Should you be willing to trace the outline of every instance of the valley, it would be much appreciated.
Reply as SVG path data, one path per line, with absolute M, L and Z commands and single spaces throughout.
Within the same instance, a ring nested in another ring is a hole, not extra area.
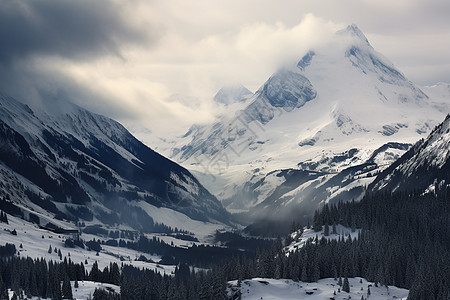
M 30 105 L 0 92 L 0 299 L 325 299 L 448 299 L 450 295 L 450 225 L 450 90 L 448 84 L 420 87 L 411 81 L 385 57 L 374 49 L 360 29 L 352 24 L 330 36 L 328 41 L 299 54 L 299 60 L 275 71 L 254 94 L 240 84 L 222 87 L 212 100 L 225 111 L 209 123 L 193 124 L 183 136 L 174 138 L 152 137 L 155 146 L 142 142 L 117 121 L 62 99 L 50 105 Z

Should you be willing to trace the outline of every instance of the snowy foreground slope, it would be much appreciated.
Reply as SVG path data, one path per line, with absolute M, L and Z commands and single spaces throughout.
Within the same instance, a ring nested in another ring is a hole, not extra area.
M 317 282 L 313 283 L 296 282 L 292 280 L 280 279 L 254 278 L 250 280 L 243 280 L 239 288 L 237 281 L 233 281 L 229 282 L 228 295 L 236 294 L 239 289 L 243 299 L 264 299 L 269 300 L 304 299 L 313 300 L 336 299 L 354 299 L 359 300 L 363 298 L 372 300 L 406 299 L 408 295 L 408 290 L 390 286 L 380 286 L 376 287 L 374 283 L 368 282 L 364 279 L 358 277 L 356 278 L 349 278 L 350 289 L 349 293 L 343 291 L 334 279 L 322 279 Z M 370 289 L 370 297 L 368 298 L 368 289 Z
M 116 285 L 106 283 L 102 283 L 90 281 L 83 281 L 79 282 L 78 288 L 75 288 L 75 283 L 73 280 L 71 283 L 73 294 L 73 300 L 85 300 L 92 299 L 95 289 L 101 289 L 114 292 L 120 295 L 120 287 Z M 26 299 L 37 300 L 47 300 L 47 298 L 33 297 Z M 10 290 L 9 294 L 10 300 L 13 296 L 14 292 Z
M 425 137 L 435 125 L 442 121 L 450 108 L 449 99 L 441 95 L 446 93 L 445 88 L 428 88 L 431 97 L 409 80 L 385 57 L 373 49 L 364 35 L 354 24 L 336 33 L 335 37 L 324 45 L 310 50 L 297 62 L 274 73 L 249 100 L 249 105 L 231 117 L 224 117 L 214 124 L 203 126 L 193 126 L 185 136 L 176 142 L 178 146 L 173 149 L 171 157 L 188 168 L 233 212 L 250 211 L 253 216 L 270 212 L 288 210 L 291 204 L 303 204 L 303 211 L 314 210 L 323 201 L 332 201 L 338 199 L 359 199 L 364 193 L 364 188 L 374 179 L 374 175 L 396 160 L 418 140 Z

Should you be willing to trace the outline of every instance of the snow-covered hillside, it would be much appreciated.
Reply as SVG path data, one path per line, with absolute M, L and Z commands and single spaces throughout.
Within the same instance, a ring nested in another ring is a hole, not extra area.
M 446 119 L 433 130 L 427 139 L 418 142 L 406 153 L 402 157 L 383 172 L 377 177 L 370 187 L 371 190 L 376 191 L 384 190 L 393 191 L 417 191 L 427 193 L 434 193 L 438 190 L 444 190 L 450 187 L 450 115 L 447 115 Z
M 186 220 L 185 224 L 211 222 L 203 228 L 211 228 L 211 232 L 207 233 L 201 229 L 201 235 L 209 234 L 229 220 L 228 214 L 219 201 L 206 190 L 187 170 L 152 150 L 137 140 L 120 124 L 110 119 L 90 112 L 72 104 L 57 101 L 50 107 L 33 111 L 27 106 L 5 95 L 0 95 L 0 199 L 11 202 L 19 208 L 27 220 L 30 215 L 42 225 L 50 223 L 56 226 L 68 227 L 67 222 L 82 221 L 109 227 L 124 225 L 131 229 L 151 232 L 160 230 L 162 226 L 178 227 L 183 224 L 176 220 L 171 220 L 171 216 L 178 214 Z M 190 229 L 203 227 L 194 224 Z M 60 225 L 58 220 L 67 220 Z
M 340 31 L 324 46 L 311 49 L 297 62 L 274 73 L 249 100 L 249 105 L 232 117 L 223 117 L 220 121 L 208 126 L 197 126 L 181 139 L 172 153 L 173 158 L 194 172 L 201 182 L 230 208 L 239 211 L 277 209 L 313 198 L 307 206 L 316 207 L 324 200 L 360 198 L 365 188 L 374 178 L 374 174 L 385 168 L 399 157 L 414 143 L 428 134 L 445 116 L 450 106 L 449 100 L 435 95 L 431 98 L 407 78 L 383 55 L 374 50 L 362 32 L 355 25 L 351 25 Z M 289 173 L 298 176 L 293 179 Z
M 341 287 L 337 284 L 337 280 L 331 278 L 323 279 L 313 283 L 298 282 L 288 279 L 280 279 L 254 278 L 250 280 L 243 280 L 239 287 L 237 281 L 233 281 L 229 282 L 228 293 L 230 296 L 236 294 L 239 289 L 242 299 L 269 299 L 273 300 L 302 299 L 316 300 L 331 299 L 337 300 L 340 299 L 354 299 L 358 300 L 363 299 L 377 300 L 398 299 L 406 299 L 408 295 L 408 290 L 403 289 L 391 286 L 375 286 L 375 283 L 367 282 L 364 278 L 349 278 L 350 292 L 344 292 Z
M 303 230 L 294 232 L 290 234 L 292 240 L 291 244 L 290 244 L 285 247 L 285 252 L 289 253 L 303 247 L 308 240 L 321 240 L 323 237 L 327 240 L 338 240 L 340 239 L 346 241 L 349 237 L 353 240 L 357 239 L 361 231 L 360 229 L 356 230 L 352 230 L 352 229 L 339 224 L 334 226 L 329 226 L 329 231 L 327 236 L 325 233 L 325 228 L 319 231 L 315 231 L 311 229 L 304 228 Z
M 101 270 L 113 262 L 120 264 L 122 263 L 138 267 L 150 269 L 157 269 L 163 274 L 169 274 L 173 273 L 175 266 L 158 264 L 161 259 L 161 256 L 140 252 L 127 248 L 102 245 L 102 250 L 98 252 L 79 247 L 69 248 L 65 246 L 66 239 L 74 238 L 72 234 L 59 234 L 40 228 L 35 225 L 10 215 L 8 219 L 9 224 L 0 223 L 0 237 L 2 246 L 7 243 L 14 244 L 18 252 L 21 257 L 30 257 L 34 259 L 44 258 L 48 261 L 59 261 L 66 257 L 76 263 L 82 263 L 88 272 L 96 261 Z M 80 237 L 86 241 L 94 239 L 107 241 L 108 240 L 97 235 L 83 234 Z M 136 260 L 142 255 L 147 258 L 148 262 Z M 58 250 L 61 251 L 62 259 L 58 256 Z M 53 251 L 48 254 L 50 246 Z M 15 229 L 16 234 L 10 234 Z

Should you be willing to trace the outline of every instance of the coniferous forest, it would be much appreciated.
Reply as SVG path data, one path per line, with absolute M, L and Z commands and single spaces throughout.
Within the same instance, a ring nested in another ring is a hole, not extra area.
M 322 278 L 336 278 L 345 291 L 346 278 L 359 276 L 380 285 L 393 285 L 411 290 L 408 299 L 450 299 L 450 200 L 448 190 L 435 196 L 402 193 L 392 194 L 387 193 L 369 195 L 359 202 L 339 203 L 335 205 L 326 205 L 315 214 L 312 227 L 331 231 L 333 224 L 340 224 L 361 230 L 356 240 L 342 235 L 338 240 L 328 240 L 318 235 L 296 251 L 286 256 L 284 245 L 292 238 L 279 238 L 273 241 L 271 248 L 260 251 L 256 248 L 256 255 L 252 257 L 243 254 L 226 257 L 218 264 L 209 263 L 206 271 L 195 271 L 184 263 L 178 264 L 173 277 L 150 270 L 144 270 L 129 266 L 120 266 L 112 264 L 101 271 L 95 263 L 89 273 L 82 264 L 77 264 L 66 258 L 61 262 L 57 262 L 15 257 L 15 246 L 9 244 L 1 247 L 0 274 L 0 298 L 4 299 L 7 288 L 12 289 L 18 295 L 36 296 L 57 299 L 71 297 L 70 281 L 90 280 L 120 285 L 120 295 L 97 289 L 92 299 L 227 299 L 227 281 L 248 279 L 253 277 L 282 278 L 312 282 Z M 237 292 L 232 298 L 240 298 Z

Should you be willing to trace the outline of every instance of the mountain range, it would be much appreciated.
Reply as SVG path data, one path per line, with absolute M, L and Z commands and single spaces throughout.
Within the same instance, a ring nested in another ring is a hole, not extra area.
M 408 299 L 446 299 L 448 295 L 449 262 L 450 128 L 450 85 L 443 83 L 421 89 L 407 79 L 391 62 L 373 49 L 364 34 L 353 24 L 337 33 L 329 43 L 305 52 L 299 61 L 278 70 L 254 94 L 241 85 L 226 86 L 212 99 L 227 112 L 210 125 L 193 125 L 185 135 L 161 147 L 172 160 L 156 152 L 138 140 L 118 122 L 70 103 L 43 99 L 43 105 L 30 106 L 0 93 L 0 298 L 37 297 L 56 299 L 79 297 L 99 299 L 198 299 L 236 299 L 245 296 L 262 298 L 272 294 L 282 298 L 305 297 L 339 299 L 354 297 L 383 299 L 408 295 Z M 263 237 L 286 235 L 275 240 Z
M 360 199 L 377 175 L 399 158 L 418 140 L 427 136 L 433 128 L 443 120 L 450 107 L 448 99 L 449 91 L 445 84 L 426 88 L 427 93 L 412 82 L 385 57 L 374 49 L 357 25 L 351 25 L 337 32 L 329 42 L 304 53 L 299 60 L 278 70 L 247 100 L 245 108 L 236 110 L 233 116 L 221 116 L 214 124 L 193 126 L 186 134 L 174 142 L 175 146 L 166 154 L 193 172 L 199 179 L 233 213 L 243 213 L 243 221 L 269 217 L 280 218 L 285 212 L 309 215 L 323 203 L 343 200 Z M 223 97 L 223 89 L 218 94 Z
M 337 33 L 328 43 L 300 55 L 301 60 L 277 70 L 254 94 L 240 84 L 223 87 L 214 98 L 215 102 L 226 107 L 228 112 L 210 125 L 193 125 L 184 136 L 170 143 L 172 150 L 162 152 L 171 157 L 172 161 L 155 152 L 136 139 L 119 123 L 69 103 L 59 102 L 53 106 L 35 110 L 5 95 L 1 96 L 0 110 L 2 147 L 2 181 L 16 187 L 3 195 L 7 199 L 18 199 L 22 208 L 41 214 L 42 218 L 49 212 L 60 219 L 99 221 L 105 224 L 122 224 L 136 229 L 153 231 L 156 221 L 169 218 L 158 218 L 155 208 L 163 208 L 183 214 L 191 219 L 210 222 L 229 223 L 230 215 L 223 207 L 236 214 L 238 222 L 245 224 L 272 219 L 310 218 L 314 210 L 326 203 L 362 198 L 367 190 L 392 189 L 395 181 L 407 180 L 403 169 L 392 164 L 404 154 L 417 150 L 417 145 L 407 152 L 416 141 L 425 137 L 444 118 L 450 107 L 447 97 L 450 93 L 448 85 L 441 83 L 423 90 L 410 81 L 386 58 L 375 50 L 356 25 L 351 25 Z M 414 168 L 429 171 L 426 157 Z M 376 175 L 396 171 L 386 179 L 379 179 Z M 440 182 L 426 182 L 426 189 Z M 121 212 L 122 207 L 127 207 L 128 215 Z
M 51 223 L 55 219 L 106 224 L 112 226 L 122 226 L 146 232 L 158 231 L 158 226 L 171 226 L 176 220 L 168 221 L 163 224 L 159 220 L 165 212 L 172 216 L 176 212 L 194 220 L 217 223 L 229 223 L 229 215 L 220 202 L 204 188 L 192 174 L 183 167 L 153 151 L 135 138 L 119 123 L 103 116 L 92 113 L 73 104 L 60 102 L 54 104 L 46 110 L 33 111 L 30 107 L 2 94 L 0 100 L 0 182 L 3 187 L 0 192 L 3 199 L 10 200 L 17 205 L 25 216 L 31 214 L 40 219 L 38 223 L 42 224 Z

